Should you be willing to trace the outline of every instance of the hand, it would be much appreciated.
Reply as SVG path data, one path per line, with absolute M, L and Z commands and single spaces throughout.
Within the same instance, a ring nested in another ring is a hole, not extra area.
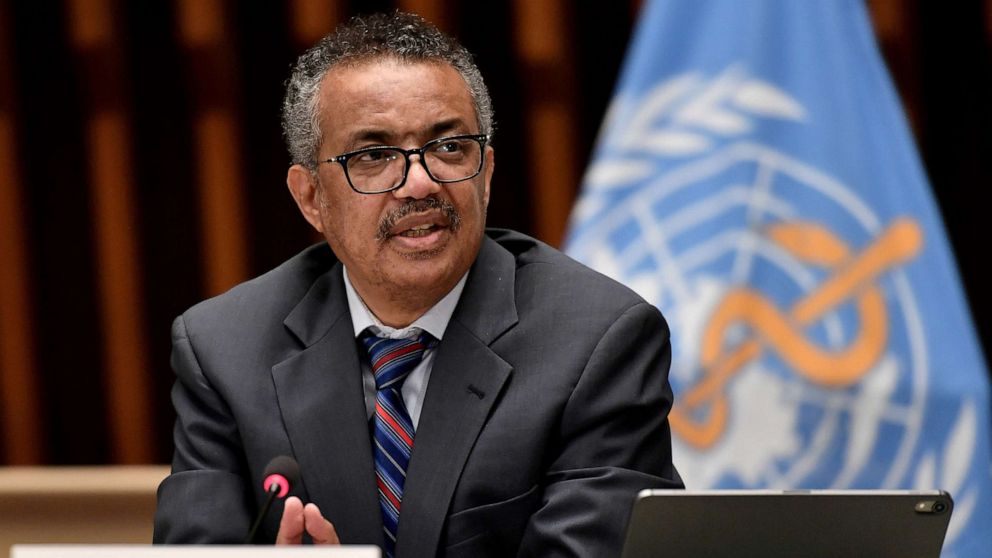
M 332 524 L 323 517 L 318 507 L 312 503 L 304 505 L 298 497 L 293 496 L 286 500 L 275 544 L 282 545 L 301 544 L 304 531 L 309 534 L 315 544 L 330 545 L 341 544 Z

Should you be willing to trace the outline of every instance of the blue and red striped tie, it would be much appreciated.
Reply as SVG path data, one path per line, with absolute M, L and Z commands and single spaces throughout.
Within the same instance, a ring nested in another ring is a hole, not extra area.
M 374 459 L 385 537 L 385 556 L 393 558 L 404 483 L 413 443 L 414 427 L 404 404 L 400 391 L 403 383 L 409 374 L 421 361 L 424 351 L 436 345 L 437 341 L 426 331 L 417 339 L 392 339 L 380 338 L 367 331 L 362 333 L 361 341 L 368 352 L 377 389 L 374 422 Z

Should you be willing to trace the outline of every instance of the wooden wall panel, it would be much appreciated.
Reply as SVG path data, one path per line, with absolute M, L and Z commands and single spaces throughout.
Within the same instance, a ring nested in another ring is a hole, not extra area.
M 185 51 L 188 84 L 191 88 L 195 114 L 194 119 L 193 157 L 196 161 L 198 190 L 200 194 L 200 208 L 206 292 L 209 296 L 219 294 L 248 277 L 247 231 L 241 137 L 237 113 L 238 59 L 233 48 L 230 26 L 232 19 L 223 0 L 177 0 L 179 36 Z
M 22 204 L 14 141 L 14 126 L 10 115 L 0 111 L 0 166 L 5 174 L 0 182 L 0 260 L 3 264 L 0 268 L 0 406 L 2 410 L 3 456 L 8 464 L 33 464 L 42 462 L 43 446 L 37 443 L 40 437 L 42 416 L 40 412 L 34 354 L 33 322 L 30 309 L 31 293 L 28 275 L 28 255 L 25 246 L 26 235 L 21 214 Z
M 992 41 L 992 20 L 992 0 L 985 0 L 984 6 L 985 20 L 985 30 L 986 44 L 992 47 L 992 44 L 988 44 Z
M 420 15 L 443 31 L 448 32 L 452 32 L 451 25 L 449 19 L 449 10 L 447 9 L 443 0 L 398 0 L 397 4 L 398 9 L 403 11 L 415 13 Z
M 105 368 L 103 382 L 108 401 L 107 422 L 110 433 L 112 458 L 115 463 L 135 464 L 148 462 L 152 457 L 154 440 L 150 410 L 149 373 L 146 340 L 144 336 L 144 298 L 138 265 L 139 237 L 135 207 L 131 144 L 132 136 L 126 98 L 122 42 L 115 17 L 117 10 L 114 0 L 72 0 L 68 3 L 71 41 L 87 95 L 86 142 L 92 218 L 95 229 L 96 268 L 100 314 L 99 324 L 103 331 Z
M 0 1 L 0 417 L 3 443 L 0 450 L 5 461 L 12 464 L 39 464 L 44 458 L 43 446 L 40 442 L 43 419 L 39 399 L 35 354 L 34 323 L 31 312 L 32 291 L 29 278 L 30 263 L 27 245 L 28 233 L 23 215 L 25 207 L 21 191 L 24 186 L 21 177 L 16 140 L 16 105 L 11 56 L 13 45 L 9 38 L 9 18 L 5 2 Z
M 342 8 L 338 2 L 333 0 L 290 0 L 289 4 L 291 16 L 290 21 L 293 37 L 296 43 L 305 49 L 313 45 L 321 38 L 335 28 L 342 18 Z
M 527 77 L 526 90 L 528 102 L 526 118 L 529 134 L 525 141 L 528 146 L 533 213 L 532 217 L 538 236 L 554 246 L 561 243 L 575 193 L 577 189 L 579 163 L 576 158 L 575 103 L 574 65 L 577 61 L 568 54 L 567 46 L 571 40 L 568 29 L 569 3 L 562 0 L 550 0 L 543 2 L 518 0 L 514 3 L 517 53 Z

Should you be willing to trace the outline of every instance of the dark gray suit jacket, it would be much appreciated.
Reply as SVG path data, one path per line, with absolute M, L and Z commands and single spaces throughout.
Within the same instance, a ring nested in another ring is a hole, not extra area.
M 436 356 L 419 423 L 405 487 L 397 544 L 397 556 L 617 556 L 634 496 L 642 488 L 682 487 L 672 461 L 668 413 L 673 401 L 667 377 L 670 361 L 669 329 L 659 312 L 631 291 L 529 237 L 508 231 L 489 230 Z M 262 500 L 261 472 L 276 455 L 291 455 L 300 463 L 302 480 L 293 493 L 318 505 L 345 543 L 382 544 L 381 523 L 359 361 L 339 263 L 325 244 L 307 250 L 270 272 L 190 309 L 174 322 L 172 364 L 178 378 L 172 394 L 177 416 L 173 472 L 159 488 L 154 540 L 158 543 L 241 543 Z M 263 527 L 263 539 L 274 540 L 282 507 L 275 505 Z

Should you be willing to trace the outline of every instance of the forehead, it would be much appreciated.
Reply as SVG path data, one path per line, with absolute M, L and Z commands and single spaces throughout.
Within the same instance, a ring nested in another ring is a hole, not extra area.
M 353 141 L 357 137 L 370 134 L 387 136 L 391 139 L 419 138 L 448 132 L 463 133 L 478 133 L 478 126 L 474 103 L 465 80 L 451 65 L 441 62 L 410 62 L 387 58 L 345 64 L 332 67 L 322 81 L 319 96 L 322 134 L 326 144 Z

